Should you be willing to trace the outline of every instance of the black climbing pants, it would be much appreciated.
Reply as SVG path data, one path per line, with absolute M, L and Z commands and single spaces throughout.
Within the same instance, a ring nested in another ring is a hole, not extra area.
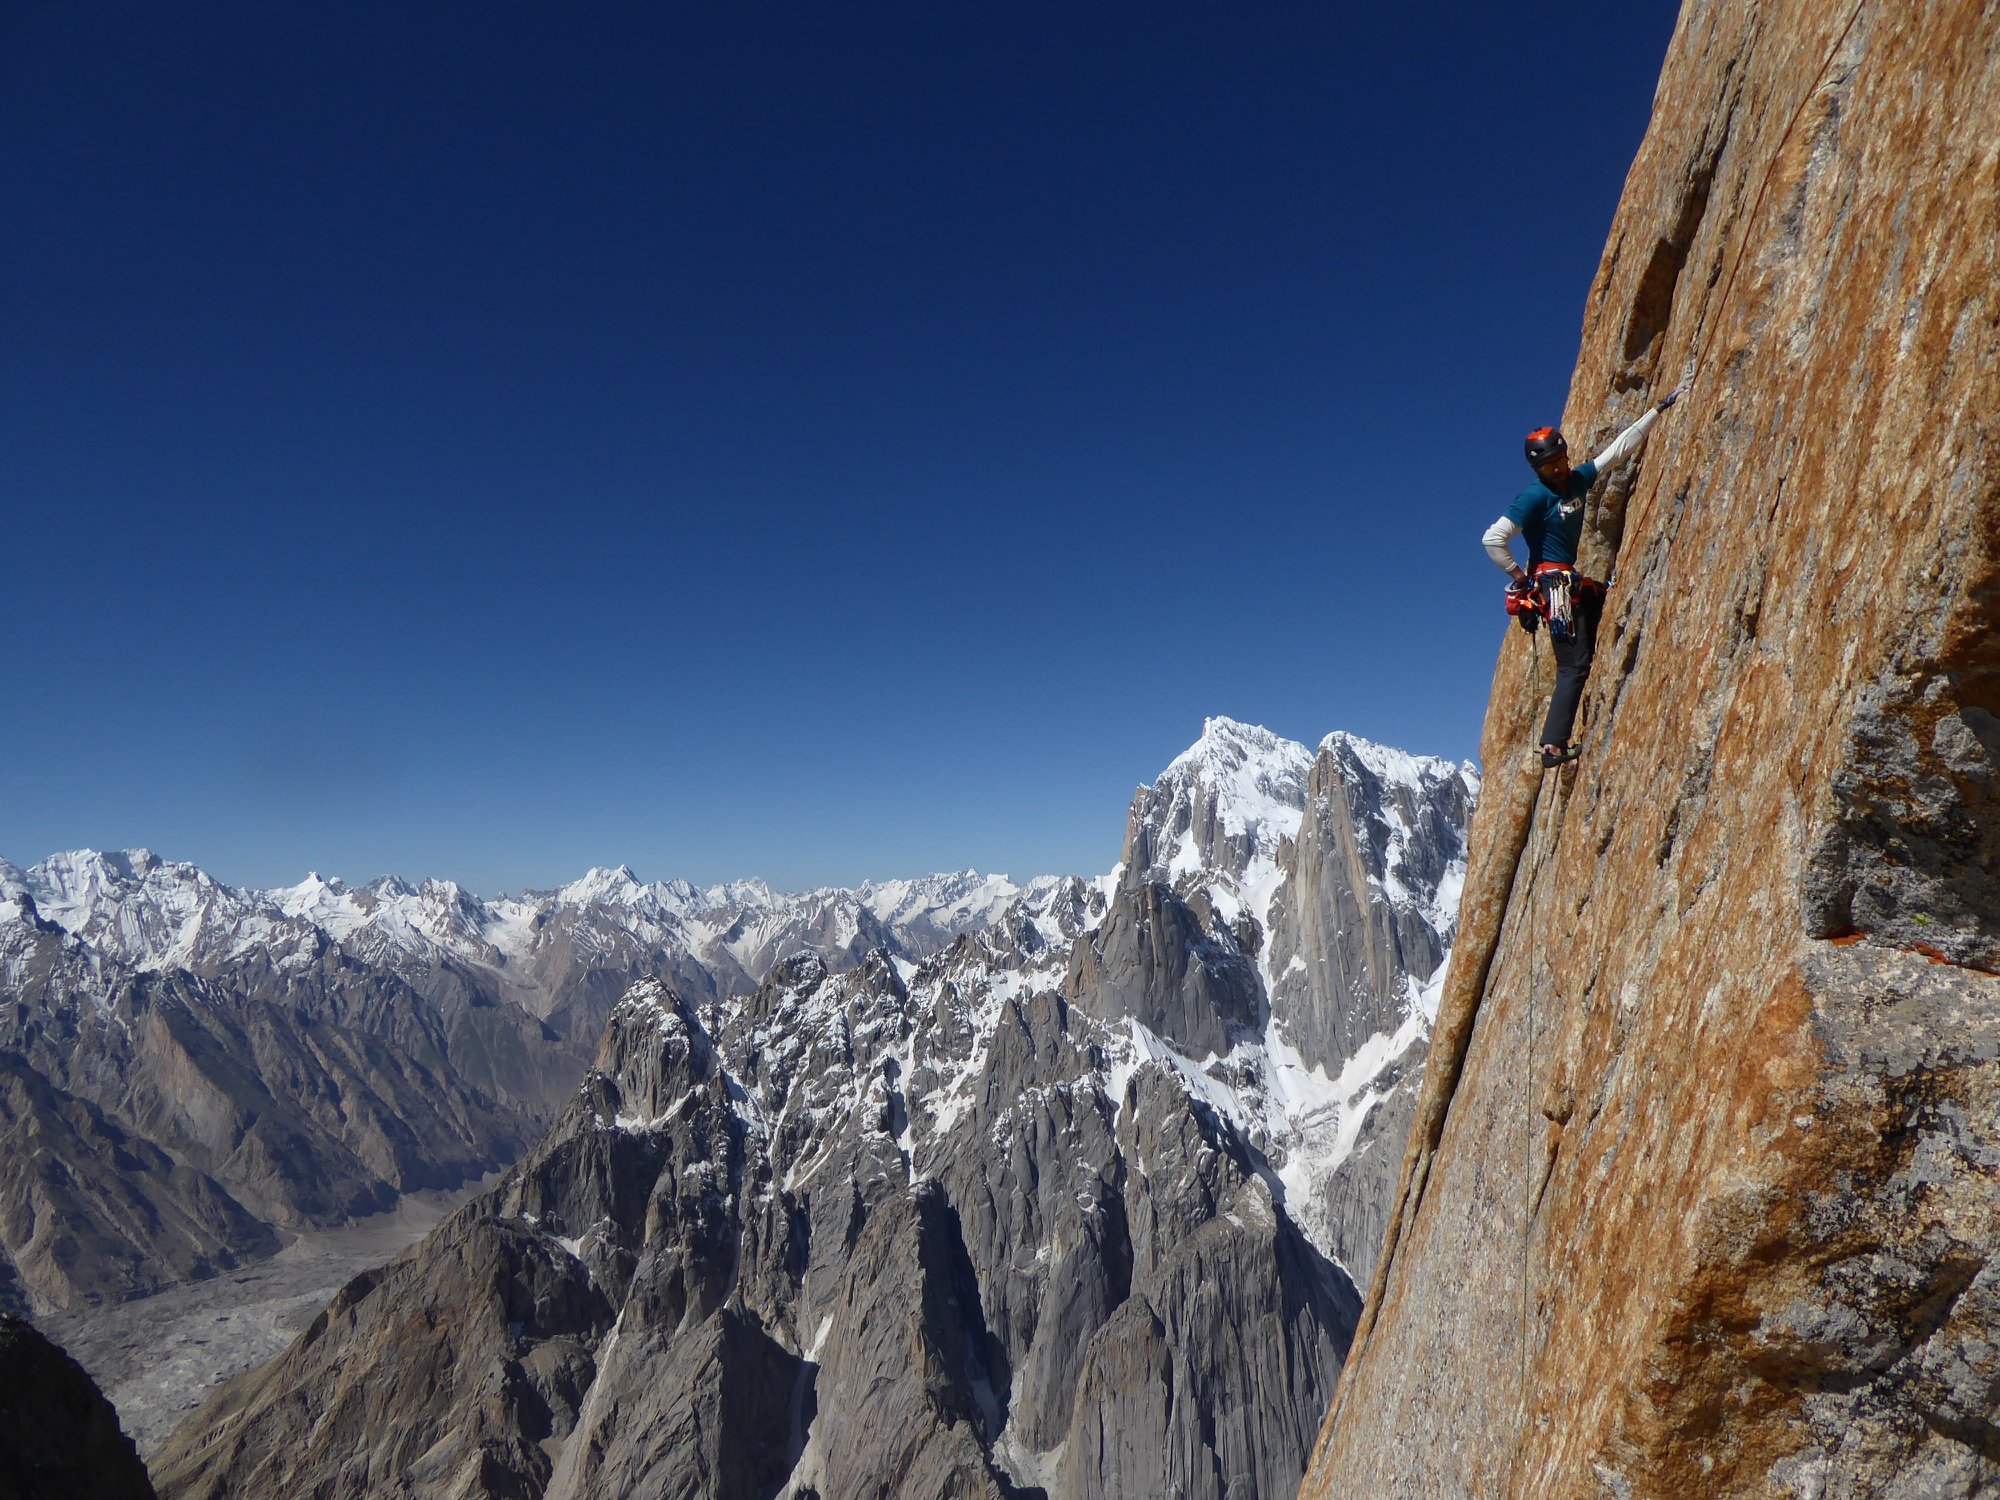
M 1578 588 L 1573 605 L 1574 632 L 1568 641 L 1550 641 L 1556 664 L 1555 682 L 1541 739 L 1543 745 L 1566 746 L 1570 739 L 1581 695 L 1593 662 L 1597 633 L 1603 606 L 1603 595 L 1595 588 Z

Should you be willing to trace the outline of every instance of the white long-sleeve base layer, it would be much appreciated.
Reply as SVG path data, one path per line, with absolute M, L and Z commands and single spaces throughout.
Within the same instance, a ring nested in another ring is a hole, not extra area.
M 1596 479 L 1623 465 L 1640 449 L 1660 414 L 1658 408 L 1649 408 L 1647 412 L 1622 432 L 1592 460 Z M 1482 540 L 1487 553 L 1501 570 L 1511 576 L 1520 567 L 1510 551 L 1510 542 L 1523 528 L 1504 513 L 1485 533 Z

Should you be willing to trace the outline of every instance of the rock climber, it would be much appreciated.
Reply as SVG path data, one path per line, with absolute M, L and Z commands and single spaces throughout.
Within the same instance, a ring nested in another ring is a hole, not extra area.
M 1672 407 L 1688 387 L 1683 381 L 1592 459 L 1571 468 L 1564 436 L 1552 426 L 1535 429 L 1525 439 L 1525 454 L 1539 481 L 1519 495 L 1483 536 L 1486 552 L 1509 577 L 1509 613 L 1547 619 L 1557 671 L 1540 744 L 1543 767 L 1556 767 L 1577 759 L 1580 749 L 1569 742 L 1579 701 L 1592 664 L 1605 587 L 1576 570 L 1587 495 L 1596 480 L 1629 460 L 1641 448 L 1658 416 Z M 1524 535 L 1529 553 L 1526 569 L 1516 561 L 1509 544 L 1516 534 Z M 1534 618 L 1523 620 L 1532 630 Z

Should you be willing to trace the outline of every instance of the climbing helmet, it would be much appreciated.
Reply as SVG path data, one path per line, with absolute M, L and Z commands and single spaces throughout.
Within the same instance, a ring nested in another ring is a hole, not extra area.
M 1524 448 L 1527 460 L 1538 475 L 1546 468 L 1559 461 L 1566 465 L 1568 457 L 1566 441 L 1560 431 L 1552 427 L 1541 427 L 1529 433 L 1525 439 Z

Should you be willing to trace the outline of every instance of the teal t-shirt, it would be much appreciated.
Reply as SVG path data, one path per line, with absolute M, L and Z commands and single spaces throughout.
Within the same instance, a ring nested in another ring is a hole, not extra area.
M 1597 475 L 1595 463 L 1586 461 L 1575 466 L 1561 496 L 1541 482 L 1517 495 L 1505 514 L 1520 527 L 1529 549 L 1529 570 L 1543 562 L 1573 564 L 1577 561 L 1585 512 L 1585 498 Z

